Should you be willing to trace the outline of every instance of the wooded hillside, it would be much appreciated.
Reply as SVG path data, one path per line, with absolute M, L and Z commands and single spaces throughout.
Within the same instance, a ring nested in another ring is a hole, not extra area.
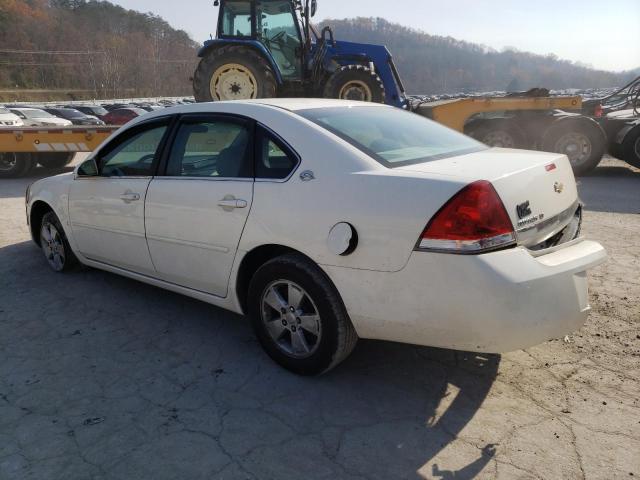
M 199 45 L 183 31 L 175 30 L 159 16 L 127 10 L 106 1 L 90 0 L 0 0 L 0 99 L 21 100 L 35 99 L 34 91 L 53 92 L 51 97 L 102 98 L 192 95 L 191 79 L 197 63 L 196 51 Z M 446 37 L 434 36 L 377 18 L 357 18 L 348 20 L 333 20 L 325 22 L 332 25 L 338 39 L 387 45 L 394 56 L 409 93 L 420 94 L 453 93 L 464 91 L 522 90 L 537 86 L 555 89 L 609 87 L 622 84 L 633 75 L 598 71 L 557 58 L 510 50 L 499 52 L 486 47 Z M 5 90 L 23 92 L 13 95 Z
M 357 18 L 341 20 L 329 20 L 322 24 L 331 25 L 338 39 L 386 45 L 393 55 L 408 92 L 414 94 L 454 93 L 465 91 L 523 90 L 535 87 L 545 87 L 550 89 L 611 87 L 621 85 L 634 76 L 631 72 L 623 74 L 600 71 L 564 60 L 560 60 L 554 55 L 545 56 L 513 50 L 497 51 L 487 47 L 447 37 L 435 36 L 378 18 Z
M 75 96 L 91 98 L 133 96 L 191 95 L 190 79 L 197 62 L 196 53 L 197 43 L 190 39 L 186 32 L 173 29 L 167 22 L 157 16 L 130 11 L 107 2 L 79 0 L 0 0 L 0 89 L 63 89 Z

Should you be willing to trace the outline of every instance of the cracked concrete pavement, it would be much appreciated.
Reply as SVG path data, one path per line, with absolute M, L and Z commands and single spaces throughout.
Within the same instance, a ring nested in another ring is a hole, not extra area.
M 34 178 L 0 181 L 0 479 L 295 479 L 432 478 L 606 479 L 640 477 L 640 172 L 610 158 L 591 176 L 581 179 L 580 192 L 586 204 L 585 234 L 603 243 L 612 257 L 590 275 L 593 311 L 585 328 L 567 338 L 501 356 L 486 356 L 383 342 L 361 341 L 350 359 L 328 375 L 318 378 L 299 378 L 277 367 L 264 355 L 243 318 L 200 302 L 91 268 L 62 276 L 51 272 L 29 237 L 24 219 L 24 190 Z

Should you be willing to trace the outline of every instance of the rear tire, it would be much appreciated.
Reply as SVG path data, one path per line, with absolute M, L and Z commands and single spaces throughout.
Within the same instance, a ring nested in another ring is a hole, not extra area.
M 491 147 L 506 148 L 525 148 L 528 146 L 526 136 L 520 127 L 511 121 L 504 119 L 496 119 L 494 120 L 478 120 L 471 122 L 469 126 L 465 129 L 465 133 L 475 139 Z
M 194 95 L 197 102 L 204 102 L 276 97 L 277 87 L 274 73 L 268 62 L 258 53 L 250 47 L 235 45 L 227 45 L 208 52 L 201 60 L 194 75 Z
M 330 77 L 325 86 L 323 94 L 325 98 L 333 98 L 346 100 L 372 102 L 377 103 L 385 103 L 386 95 L 384 85 L 380 77 L 369 68 L 361 65 L 348 65 L 340 68 Z
M 39 231 L 40 239 L 40 247 L 49 265 L 54 271 L 59 273 L 68 271 L 78 266 L 79 262 L 72 250 L 70 246 L 63 228 L 57 216 L 54 212 L 48 212 L 43 216 Z
M 32 159 L 31 153 L 0 153 L 0 178 L 18 178 L 27 175 L 35 167 L 36 163 Z
M 250 282 L 248 298 L 248 310 L 257 338 L 269 356 L 284 368 L 301 375 L 317 375 L 329 371 L 345 359 L 353 351 L 358 339 L 357 335 L 338 292 L 330 280 L 322 270 L 300 254 L 287 254 L 269 261 L 259 268 Z
M 583 118 L 568 118 L 557 122 L 551 125 L 542 138 L 541 150 L 550 152 L 561 153 L 568 156 L 576 176 L 582 176 L 594 170 L 600 162 L 605 153 L 607 140 L 603 130 L 597 123 L 589 119 Z
M 38 159 L 38 163 L 43 167 L 49 169 L 56 169 L 65 167 L 73 161 L 75 154 L 63 153 L 47 153 L 45 154 L 39 154 Z

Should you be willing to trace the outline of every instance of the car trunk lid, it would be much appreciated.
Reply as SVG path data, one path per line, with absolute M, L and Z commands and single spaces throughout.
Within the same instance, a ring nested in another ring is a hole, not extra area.
M 479 180 L 487 180 L 491 182 L 505 206 L 517 234 L 518 244 L 528 247 L 534 247 L 556 235 L 573 221 L 579 206 L 576 184 L 569 160 L 563 155 L 528 151 L 495 148 L 466 155 L 397 168 L 407 171 L 444 174 L 465 178 L 469 183 Z

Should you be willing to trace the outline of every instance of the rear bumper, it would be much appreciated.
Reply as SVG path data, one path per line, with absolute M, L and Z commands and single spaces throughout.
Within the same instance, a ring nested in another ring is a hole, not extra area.
M 529 347 L 573 332 L 584 324 L 589 310 L 587 280 L 587 270 L 605 261 L 607 253 L 599 243 L 578 239 L 560 247 L 545 252 L 533 253 L 521 247 L 474 256 L 464 256 L 422 252 L 413 252 L 405 268 L 399 272 L 389 273 L 330 267 L 324 267 L 338 288 L 360 337 L 479 352 L 500 353 Z

